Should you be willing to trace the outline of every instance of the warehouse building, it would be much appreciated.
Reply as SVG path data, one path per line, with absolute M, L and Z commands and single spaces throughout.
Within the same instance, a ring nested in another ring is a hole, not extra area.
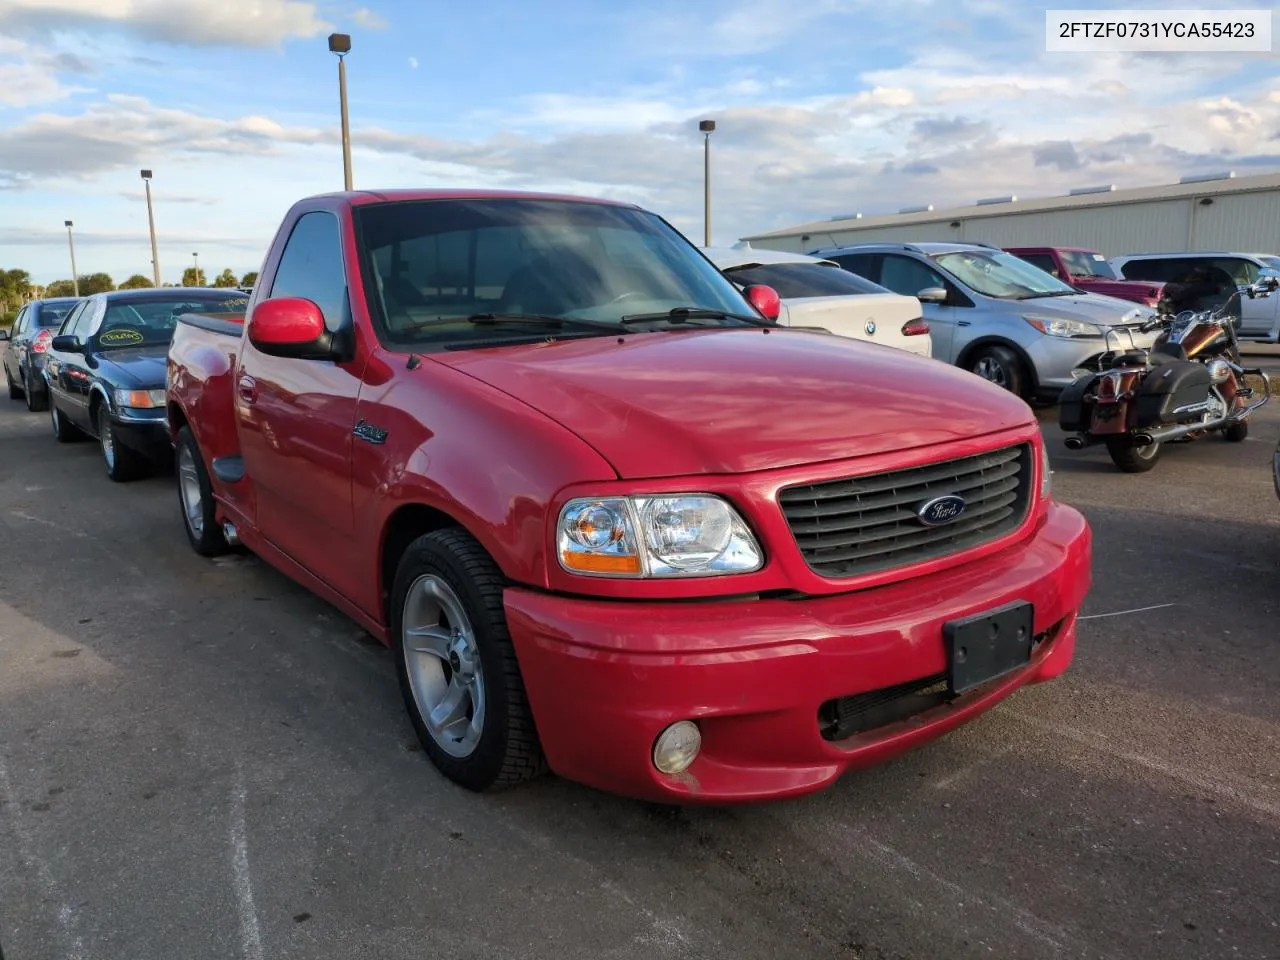
M 853 214 L 742 238 L 754 247 L 803 253 L 821 246 L 874 241 L 923 242 L 927 241 L 980 242 L 1003 247 L 1043 245 L 1085 247 L 1110 257 L 1145 252 L 1197 250 L 1280 253 L 1280 173 L 1237 178 L 1233 172 L 1184 178 L 1177 184 L 1119 190 L 1112 185 L 1080 188 L 1065 196 L 1031 199 L 1000 197 L 981 200 L 972 206 L 940 210 L 929 206 L 906 208 L 894 215 L 865 217 Z

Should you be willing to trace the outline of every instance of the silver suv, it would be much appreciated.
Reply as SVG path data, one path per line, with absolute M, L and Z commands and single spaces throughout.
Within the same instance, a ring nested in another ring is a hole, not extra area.
M 1122 278 L 1166 283 L 1165 294 L 1179 296 L 1173 309 L 1207 309 L 1222 305 L 1233 293 L 1268 277 L 1280 277 L 1280 258 L 1274 255 L 1207 251 L 1138 254 L 1112 258 L 1109 263 Z M 1240 298 L 1237 334 L 1240 339 L 1274 343 L 1280 342 L 1280 297 Z
M 932 358 L 960 366 L 1030 400 L 1052 401 L 1084 370 L 1100 372 L 1115 352 L 1151 347 L 1157 334 L 1139 329 L 1155 312 L 1121 299 L 1079 291 L 1015 256 L 987 244 L 928 242 L 911 244 L 882 242 L 826 247 L 812 252 L 895 292 L 919 298 L 932 334 Z

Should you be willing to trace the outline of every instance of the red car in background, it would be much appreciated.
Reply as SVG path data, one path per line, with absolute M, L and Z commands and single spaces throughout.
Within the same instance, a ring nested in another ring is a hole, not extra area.
M 1118 277 L 1102 254 L 1086 248 L 1044 246 L 1040 247 L 1005 247 L 1005 251 L 1028 262 L 1064 282 L 1081 290 L 1135 302 L 1154 309 L 1159 306 L 1164 284 L 1156 282 L 1125 280 Z
M 853 339 L 777 326 L 778 295 L 766 286 L 740 290 L 667 221 L 634 205 L 537 194 L 370 190 L 306 198 L 286 214 L 244 315 L 188 315 L 177 325 L 168 359 L 168 421 L 177 452 L 179 498 L 190 545 L 205 556 L 242 544 L 338 607 L 391 648 L 408 714 L 433 764 L 451 779 L 475 791 L 518 782 L 545 770 L 610 791 L 666 802 L 731 802 L 800 794 L 943 735 L 1027 684 L 1059 676 L 1073 659 L 1078 611 L 1091 583 L 1091 531 L 1079 512 L 1052 499 L 1045 442 L 1031 408 L 1005 390 L 957 368 Z

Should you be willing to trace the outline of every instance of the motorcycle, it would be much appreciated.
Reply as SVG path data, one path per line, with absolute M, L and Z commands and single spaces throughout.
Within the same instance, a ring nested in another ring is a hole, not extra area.
M 1102 443 L 1119 470 L 1132 473 L 1145 472 L 1155 467 L 1164 445 L 1175 440 L 1195 440 L 1218 431 L 1229 441 L 1240 442 L 1248 435 L 1248 417 L 1271 399 L 1271 381 L 1262 369 L 1242 367 L 1236 331 L 1240 316 L 1230 311 L 1242 295 L 1266 298 L 1280 286 L 1280 279 L 1269 278 L 1237 290 L 1225 303 L 1215 309 L 1158 315 L 1139 328 L 1145 333 L 1164 327 L 1150 350 L 1111 351 L 1108 331 L 1109 368 L 1099 372 L 1084 371 L 1065 389 L 1059 400 L 1059 425 L 1069 434 L 1064 443 L 1071 451 Z M 1256 390 L 1246 384 L 1247 375 L 1261 379 L 1263 396 L 1256 398 Z

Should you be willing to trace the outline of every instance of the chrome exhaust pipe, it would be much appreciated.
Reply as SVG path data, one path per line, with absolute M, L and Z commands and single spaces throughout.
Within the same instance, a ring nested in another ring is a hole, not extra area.
M 1218 429 L 1243 420 L 1255 410 L 1271 400 L 1271 382 L 1267 374 L 1260 369 L 1248 369 L 1240 372 L 1256 375 L 1262 379 L 1264 387 L 1264 395 L 1259 399 L 1221 418 L 1207 423 L 1201 422 L 1145 430 L 1133 435 L 1132 439 L 1140 446 L 1158 442 L 1163 443 L 1195 432 Z
M 239 547 L 241 544 L 237 529 L 231 521 L 224 521 L 222 527 L 224 538 L 230 547 Z

